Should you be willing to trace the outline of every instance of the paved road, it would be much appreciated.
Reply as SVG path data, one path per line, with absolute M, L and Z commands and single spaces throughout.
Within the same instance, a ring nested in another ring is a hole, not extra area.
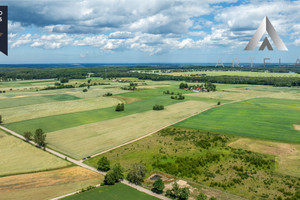
M 107 174 L 105 172 L 99 171 L 95 168 L 89 166 L 79 161 L 73 159 L 60 153 L 48 148 L 45 148 L 45 152 L 46 151 L 63 159 L 65 159 L 77 165 L 87 169 L 101 174 L 103 175 Z M 164 200 L 170 200 L 170 199 L 162 195 L 157 194 L 140 186 L 133 184 L 132 184 L 125 180 L 124 180 L 120 182 L 140 191 L 148 194 L 157 198 Z M 26 140 L 23 136 L 13 131 L 2 126 L 0 126 L 0 130 L 1 129 L 23 140 Z M 53 199 L 59 199 L 73 194 L 75 193 L 72 193 L 57 197 Z M 36 143 L 32 141 L 27 141 L 30 143 L 34 145 L 38 145 Z

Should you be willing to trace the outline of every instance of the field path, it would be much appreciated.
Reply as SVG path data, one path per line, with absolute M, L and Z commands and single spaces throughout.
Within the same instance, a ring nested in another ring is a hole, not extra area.
M 45 152 L 46 151 L 61 158 L 69 161 L 77 165 L 90 170 L 101 174 L 105 176 L 106 173 L 98 170 L 95 168 L 89 166 L 81 162 L 66 156 L 60 153 L 48 148 L 45 148 Z M 162 195 L 157 194 L 140 186 L 133 184 L 132 184 L 125 180 L 124 180 L 120 182 L 131 187 L 147 194 L 163 200 L 172 200 Z M 4 130 L 4 131 L 9 133 L 14 136 L 25 141 L 27 140 L 21 135 L 13 131 L 2 126 L 0 126 L 0 129 Z M 69 194 L 54 198 L 55 199 L 60 199 L 75 193 L 71 193 Z M 33 145 L 37 146 L 37 144 L 36 143 L 32 141 L 27 141 Z

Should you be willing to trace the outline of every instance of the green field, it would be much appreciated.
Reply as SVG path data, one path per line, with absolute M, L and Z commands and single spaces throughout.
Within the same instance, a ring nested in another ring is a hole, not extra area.
M 52 155 L 37 148 L 23 141 L 12 136 L 6 134 L 0 131 L 0 176 L 23 173 L 33 172 L 65 167 L 71 165 L 71 163 Z
M 93 190 L 78 194 L 73 195 L 62 199 L 67 200 L 92 200 L 96 199 L 111 200 L 157 200 L 157 198 L 148 195 L 121 183 L 119 183 L 113 186 L 106 186 L 94 189 Z
M 300 142 L 300 132 L 293 129 L 293 124 L 300 124 L 300 103 L 296 100 L 289 100 L 265 98 L 258 98 L 226 105 L 211 109 L 198 115 L 176 124 L 176 126 L 181 127 L 198 129 L 238 135 L 246 137 L 252 137 L 256 138 L 289 142 Z
M 22 106 L 29 105 L 47 103 L 57 101 L 66 101 L 79 99 L 80 98 L 71 95 L 65 94 L 61 94 L 59 95 L 52 95 L 38 96 L 22 97 L 16 98 L 0 99 L 0 109 L 7 108 Z

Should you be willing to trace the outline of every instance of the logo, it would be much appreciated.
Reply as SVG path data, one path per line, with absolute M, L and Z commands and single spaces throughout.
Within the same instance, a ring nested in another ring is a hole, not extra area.
M 254 50 L 257 45 L 262 37 L 265 33 L 266 32 L 268 33 L 275 45 L 278 50 L 282 51 L 286 51 L 288 50 L 287 48 L 277 33 L 273 26 L 269 20 L 267 16 L 263 19 L 263 20 L 250 41 L 247 45 L 244 50 Z M 260 51 L 264 50 L 266 46 L 271 52 L 273 50 L 272 46 L 269 41 L 267 37 L 265 37 L 260 47 L 259 48 Z
M 8 55 L 8 25 L 7 20 L 8 22 L 7 15 L 7 10 L 8 10 L 7 6 L 0 6 L 0 51 L 6 55 Z

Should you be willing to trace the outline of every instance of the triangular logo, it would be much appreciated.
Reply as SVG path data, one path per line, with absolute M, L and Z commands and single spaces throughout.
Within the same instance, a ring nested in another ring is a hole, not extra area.
M 287 48 L 277 33 L 273 26 L 269 20 L 267 15 L 261 23 L 259 27 L 256 31 L 252 38 L 245 48 L 244 50 L 254 50 L 257 45 L 264 34 L 266 32 L 268 33 L 278 50 L 285 51 L 289 50 Z M 265 37 L 265 38 L 259 49 L 260 50 L 264 50 L 266 46 L 268 49 L 269 50 L 273 50 L 273 49 L 267 37 Z

